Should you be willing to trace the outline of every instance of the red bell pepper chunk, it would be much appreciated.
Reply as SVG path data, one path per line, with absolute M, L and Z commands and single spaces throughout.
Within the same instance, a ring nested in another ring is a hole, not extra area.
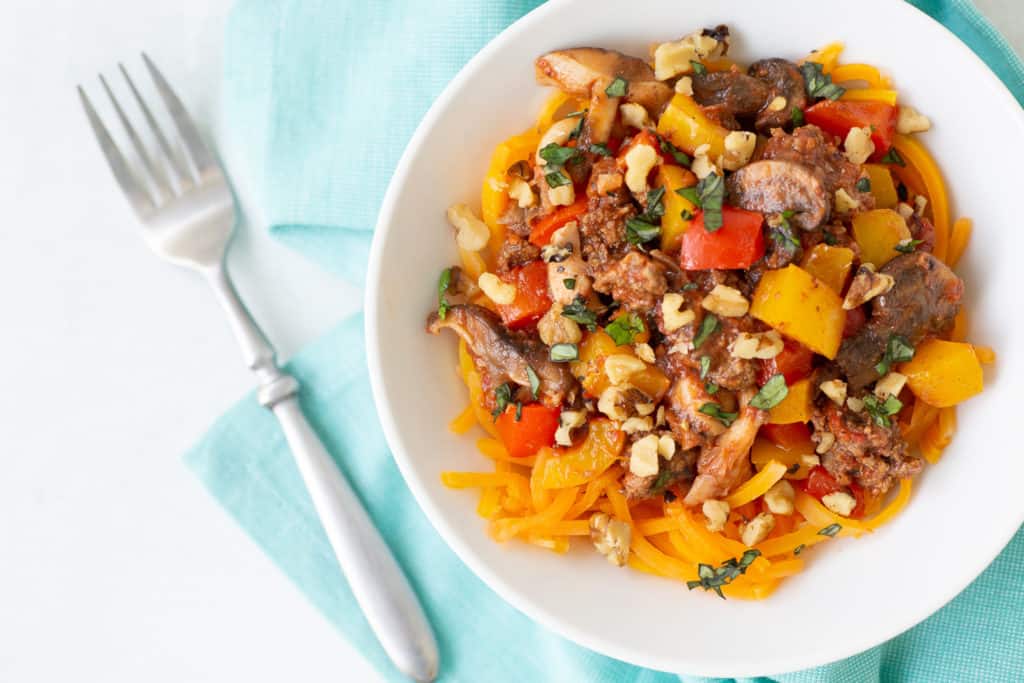
M 805 492 L 812 496 L 820 501 L 825 496 L 831 493 L 842 491 L 850 493 L 856 501 L 856 505 L 849 516 L 856 519 L 863 517 L 865 510 L 865 498 L 863 488 L 851 482 L 847 487 L 841 486 L 824 467 L 819 465 L 811 469 L 808 477 L 801 484 Z
M 811 439 L 811 433 L 806 423 L 797 423 L 785 424 L 766 424 L 761 427 L 761 433 L 772 442 L 785 449 L 791 451 L 800 448 L 806 448 Z
M 761 361 L 758 373 L 759 384 L 762 386 L 773 376 L 780 373 L 784 375 L 787 385 L 791 385 L 795 382 L 810 375 L 813 367 L 814 352 L 796 341 L 788 338 L 784 338 L 784 348 L 778 355 L 771 359 Z
M 560 228 L 570 221 L 575 220 L 587 211 L 588 205 L 588 198 L 584 193 L 573 204 L 566 206 L 561 206 L 545 216 L 539 218 L 532 224 L 529 239 L 531 243 L 539 247 L 543 247 L 549 243 L 552 235 Z
M 896 130 L 898 111 L 897 107 L 879 101 L 841 101 L 823 100 L 804 111 L 806 122 L 817 126 L 823 130 L 844 140 L 851 128 L 869 126 L 872 131 L 871 138 L 875 146 L 875 152 L 872 158 L 878 160 L 888 152 L 891 147 Z
M 559 424 L 560 409 L 547 407 L 539 403 L 522 406 L 518 421 L 516 418 L 517 407 L 511 404 L 497 419 L 495 425 L 499 436 L 510 456 L 514 458 L 525 458 L 536 454 L 541 448 L 553 446 L 554 436 Z
M 716 231 L 708 232 L 705 228 L 703 211 L 698 212 L 688 230 L 682 235 L 680 257 L 681 267 L 686 270 L 731 269 L 745 269 L 763 256 L 765 249 L 765 244 L 762 230 L 763 216 L 759 213 L 727 206 L 722 206 L 723 226 Z
M 536 323 L 548 310 L 552 303 L 548 293 L 547 265 L 539 260 L 513 270 L 509 281 L 516 286 L 516 296 L 511 304 L 497 306 L 498 310 L 505 325 L 510 329 L 521 329 Z

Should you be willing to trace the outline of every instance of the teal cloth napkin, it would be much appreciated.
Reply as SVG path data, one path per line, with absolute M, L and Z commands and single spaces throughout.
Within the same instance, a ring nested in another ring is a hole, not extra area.
M 495 34 L 538 3 L 525 0 L 452 0 L 447 2 L 326 0 L 241 0 L 230 17 L 226 36 L 225 101 L 229 147 L 247 161 L 234 172 L 249 174 L 273 233 L 282 241 L 352 282 L 362 282 L 370 235 L 385 186 L 409 136 L 435 96 L 465 62 Z M 370 395 L 360 316 L 354 316 L 301 352 L 289 365 L 303 386 L 302 402 L 308 416 L 358 492 L 419 593 L 439 638 L 443 681 L 677 681 L 677 676 L 638 668 L 591 652 L 547 631 L 504 603 L 463 565 L 436 534 L 408 492 L 380 434 Z M 386 680 L 401 680 L 375 641 L 342 578 L 275 420 L 250 395 L 225 414 L 185 458 L 209 491 Z M 925 623 L 880 647 L 836 664 L 776 677 L 780 681 L 962 680 L 1024 679 L 1024 530 L 985 573 L 959 597 Z M 920 0 L 914 3 L 947 25 L 981 55 L 1024 103 L 1024 68 L 1011 50 L 968 1 Z

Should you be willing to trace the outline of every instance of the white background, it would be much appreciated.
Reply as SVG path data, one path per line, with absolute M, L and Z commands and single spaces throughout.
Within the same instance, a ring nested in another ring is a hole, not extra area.
M 6 363 L 0 407 L 0 681 L 375 681 L 374 673 L 222 511 L 184 467 L 179 458 L 215 418 L 252 386 L 217 307 L 197 278 L 150 256 L 86 126 L 73 86 L 81 82 L 100 103 L 99 70 L 114 82 L 119 59 L 143 82 L 138 52 L 146 49 L 214 141 L 223 130 L 219 104 L 224 21 L 232 0 L 143 1 L 131 0 L 0 1 L 0 305 L 5 323 L 0 334 L 0 357 Z M 257 218 L 235 240 L 230 259 L 233 275 L 252 310 L 285 358 L 359 304 L 359 295 L 268 238 Z M 1024 49 L 1024 23 L 1017 0 L 976 0 L 1017 48 Z M 240 184 L 242 205 L 252 211 L 253 196 Z

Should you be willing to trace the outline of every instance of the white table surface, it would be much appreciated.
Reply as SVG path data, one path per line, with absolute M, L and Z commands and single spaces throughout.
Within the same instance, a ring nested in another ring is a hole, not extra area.
M 141 76 L 138 50 L 147 50 L 215 141 L 221 129 L 219 102 L 223 26 L 231 0 L 16 0 L 0 3 L 0 202 L 5 219 L 0 231 L 0 300 L 8 323 L 0 336 L 0 355 L 7 364 L 0 405 L 3 464 L 0 468 L 0 681 L 373 681 L 378 677 L 225 514 L 184 467 L 179 458 L 215 418 L 252 386 L 219 311 L 198 278 L 159 262 L 149 254 L 87 128 L 73 88 L 80 81 L 99 99 L 98 70 L 114 76 L 118 59 Z M 358 306 L 359 295 L 276 243 L 258 228 L 247 228 L 237 238 L 229 260 L 239 288 L 284 358 Z M 1024 49 L 1024 25 L 1017 0 L 977 0 L 1019 50 Z M 252 209 L 252 195 L 240 185 L 242 206 Z

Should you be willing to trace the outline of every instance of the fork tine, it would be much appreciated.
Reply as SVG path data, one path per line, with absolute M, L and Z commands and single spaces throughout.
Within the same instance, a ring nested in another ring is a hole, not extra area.
M 182 166 L 175 157 L 166 138 L 128 73 L 123 64 L 119 63 L 118 67 L 123 77 L 127 83 L 137 105 L 142 112 L 160 148 L 164 154 L 163 160 L 165 165 L 173 174 L 172 182 L 176 180 L 180 192 L 184 192 L 194 184 L 190 171 Z
M 77 88 L 81 102 L 99 144 L 115 177 L 136 213 L 140 216 L 144 216 L 152 212 L 155 207 L 153 200 L 144 187 L 140 185 L 92 105 L 80 84 Z
M 104 89 L 113 105 L 117 115 L 144 167 L 148 173 L 160 195 L 167 198 L 174 195 L 163 173 L 157 171 L 150 160 L 141 141 L 104 77 L 100 74 L 99 78 Z
M 219 166 L 210 151 L 203 142 L 198 131 L 183 105 L 166 80 L 146 54 L 142 52 L 142 58 L 146 65 L 168 110 L 186 148 L 187 154 L 199 177 L 211 169 L 219 170 Z

